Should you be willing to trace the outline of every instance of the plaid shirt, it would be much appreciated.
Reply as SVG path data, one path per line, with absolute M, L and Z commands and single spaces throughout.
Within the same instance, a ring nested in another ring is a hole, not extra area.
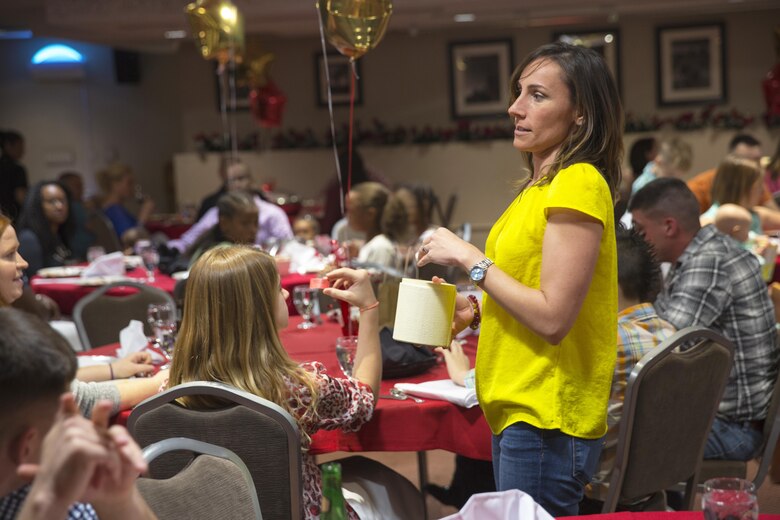
M 717 416 L 732 422 L 760 420 L 766 417 L 769 401 L 777 373 L 778 348 L 773 307 L 756 258 L 732 239 L 717 232 L 713 225 L 702 227 L 667 275 L 666 286 L 654 304 L 657 314 L 679 329 L 694 325 L 705 326 L 731 340 L 735 345 L 734 366 L 730 374 Z
M 3 497 L 0 497 L 0 520 L 14 520 L 20 512 L 30 490 L 31 486 L 27 485 Z M 98 516 L 90 504 L 79 503 L 75 503 L 69 508 L 66 520 L 98 520 Z

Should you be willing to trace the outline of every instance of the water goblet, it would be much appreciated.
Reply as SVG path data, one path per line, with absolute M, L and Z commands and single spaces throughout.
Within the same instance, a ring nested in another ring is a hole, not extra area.
M 356 336 L 341 336 L 336 339 L 336 353 L 338 362 L 341 369 L 345 376 L 351 377 L 354 366 L 354 362 L 357 349 L 358 337 Z
M 176 310 L 175 306 L 169 303 L 164 303 L 160 304 L 149 304 L 147 311 L 147 321 L 152 332 L 153 336 L 153 341 L 167 358 L 169 363 L 172 359 L 176 328 Z
M 154 274 L 159 262 L 159 255 L 156 249 L 151 244 L 145 246 L 140 249 L 140 255 L 147 273 L 147 282 L 152 284 L 155 280 Z
M 317 325 L 311 321 L 314 308 L 315 300 L 317 296 L 316 289 L 312 289 L 306 286 L 299 286 L 294 288 L 293 293 L 293 302 L 299 314 L 303 317 L 304 321 L 299 324 L 297 328 L 304 330 L 312 328 Z
M 715 478 L 705 481 L 704 486 L 704 493 L 702 499 L 702 506 L 705 520 L 728 520 L 732 519 L 747 520 L 758 520 L 758 503 L 754 484 L 748 480 L 737 478 Z

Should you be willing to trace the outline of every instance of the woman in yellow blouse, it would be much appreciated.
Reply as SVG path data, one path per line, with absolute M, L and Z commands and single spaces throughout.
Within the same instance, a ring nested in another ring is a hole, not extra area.
M 623 111 L 614 81 L 603 59 L 591 50 L 555 42 L 530 53 L 512 76 L 513 101 L 508 112 L 515 125 L 514 145 L 521 153 L 526 174 L 516 198 L 491 229 L 484 252 L 441 227 L 421 246 L 419 265 L 430 263 L 461 266 L 484 291 L 481 331 L 476 366 L 476 386 L 481 406 L 493 433 L 494 474 L 498 490 L 519 489 L 529 494 L 553 516 L 575 515 L 585 487 L 596 468 L 606 428 L 606 413 L 616 352 L 617 280 L 613 198 L 621 181 Z M 480 315 L 477 304 L 460 297 L 454 326 L 462 329 Z

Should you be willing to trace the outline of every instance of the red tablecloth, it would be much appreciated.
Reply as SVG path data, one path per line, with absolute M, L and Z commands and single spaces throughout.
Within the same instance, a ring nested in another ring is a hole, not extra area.
M 173 221 L 159 220 L 145 222 L 144 227 L 151 233 L 160 232 L 164 234 L 170 239 L 178 239 L 194 224 L 190 223 L 185 223 Z
M 411 399 L 403 401 L 379 398 L 372 420 L 363 426 L 359 432 L 347 433 L 340 431 L 321 431 L 313 436 L 312 453 L 317 454 L 339 451 L 357 452 L 370 451 L 421 451 L 435 449 L 443 449 L 473 458 L 491 460 L 491 434 L 480 408 L 476 407 L 465 409 L 445 401 L 427 399 L 421 404 L 414 403 Z M 341 375 L 335 353 L 335 338 L 341 334 L 340 327 L 330 322 L 313 329 L 302 331 L 295 328 L 301 319 L 293 316 L 288 328 L 281 332 L 281 338 L 291 357 L 297 361 L 321 361 L 331 374 Z M 410 378 L 382 381 L 380 394 L 387 395 L 396 382 L 418 382 L 448 378 L 446 368 L 443 364 L 438 364 L 426 373 Z M 118 345 L 109 345 L 88 352 L 94 354 L 112 355 Z M 476 351 L 476 342 L 472 340 L 463 348 L 473 361 Z M 118 418 L 118 423 L 125 424 L 130 411 L 125 411 Z
M 96 289 L 96 286 L 88 286 L 66 283 L 59 279 L 49 279 L 36 276 L 31 279 L 31 288 L 36 293 L 45 295 L 53 299 L 59 306 L 62 315 L 71 315 L 74 307 L 79 300 Z M 308 285 L 310 279 L 314 277 L 314 274 L 290 274 L 282 277 L 281 281 L 282 287 L 291 292 L 295 286 Z M 172 294 L 176 283 L 170 276 L 157 272 L 155 276 L 155 280 L 151 285 Z M 143 282 L 146 278 L 146 274 L 144 269 L 139 268 L 127 273 L 127 276 Z M 111 290 L 108 294 L 112 296 L 120 296 L 130 294 L 136 289 L 119 288 Z M 298 315 L 289 297 L 287 303 L 291 315 Z

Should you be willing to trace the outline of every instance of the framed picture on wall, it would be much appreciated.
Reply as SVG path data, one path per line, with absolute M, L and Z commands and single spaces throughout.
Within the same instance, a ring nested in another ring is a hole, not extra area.
M 513 65 L 512 39 L 501 39 L 488 41 L 450 42 L 449 49 L 451 112 L 453 119 L 488 117 L 505 115 L 510 101 L 509 81 Z
M 331 84 L 332 100 L 334 105 L 350 105 L 350 84 L 352 72 L 352 67 L 348 58 L 340 54 L 328 53 L 328 67 Z M 315 66 L 316 101 L 318 106 L 327 107 L 328 102 L 327 81 L 325 70 L 325 60 L 322 53 L 317 53 L 314 58 Z M 355 99 L 355 106 L 361 105 L 363 97 L 362 90 L 362 80 L 361 63 L 358 59 L 356 63 L 357 74 L 360 79 L 356 80 Z
M 656 35 L 657 102 L 661 106 L 688 104 L 718 103 L 727 101 L 725 46 L 724 27 L 722 23 L 680 27 L 657 27 Z
M 621 87 L 620 64 L 620 39 L 619 30 L 615 29 L 599 29 L 601 30 L 581 31 L 571 31 L 554 33 L 553 40 L 586 47 L 594 50 L 600 54 L 604 59 L 614 78 L 619 91 Z

